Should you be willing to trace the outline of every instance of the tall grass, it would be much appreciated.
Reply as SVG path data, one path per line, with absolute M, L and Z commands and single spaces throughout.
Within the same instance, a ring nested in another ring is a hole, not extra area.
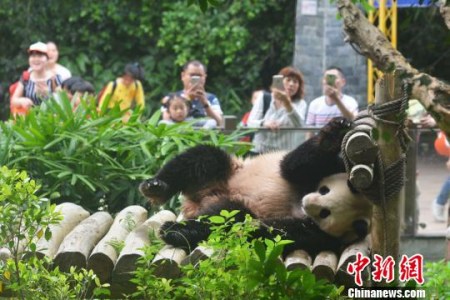
M 148 120 L 141 120 L 141 116 L 133 111 L 128 122 L 121 121 L 126 113 L 117 106 L 109 110 L 105 104 L 100 110 L 96 108 L 94 98 L 85 97 L 75 110 L 66 95 L 61 93 L 57 100 L 53 99 L 46 101 L 39 107 L 33 108 L 27 115 L 0 124 L 0 164 L 27 171 L 31 177 L 41 182 L 43 194 L 56 203 L 67 201 L 77 203 L 90 210 L 98 210 L 100 199 L 104 199 L 109 211 L 115 212 L 128 205 L 146 203 L 137 188 L 139 183 L 152 175 L 168 160 L 185 149 L 200 143 L 210 143 L 221 147 L 231 152 L 242 154 L 248 149 L 247 145 L 238 142 L 239 133 L 226 135 L 217 130 L 195 130 L 189 123 L 173 125 L 158 125 L 160 114 L 157 110 Z

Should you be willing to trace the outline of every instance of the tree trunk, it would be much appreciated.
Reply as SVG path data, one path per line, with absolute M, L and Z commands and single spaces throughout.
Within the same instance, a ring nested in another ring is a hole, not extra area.
M 421 73 L 410 65 L 402 55 L 401 53 L 394 49 L 383 33 L 369 22 L 360 9 L 349 0 L 337 0 L 337 7 L 343 19 L 344 29 L 346 36 L 345 40 L 355 46 L 362 55 L 372 60 L 375 66 L 384 72 L 391 72 L 395 70 L 412 85 L 411 98 L 418 99 L 435 120 L 440 128 L 450 136 L 450 86 L 442 81 L 427 74 Z
M 400 227 L 401 220 L 400 213 L 401 193 L 398 193 L 390 199 L 386 199 L 386 202 L 374 206 L 373 216 L 372 239 L 372 253 L 381 255 L 384 258 L 391 256 L 396 262 L 399 257 Z M 393 125 L 380 122 L 377 122 L 377 127 L 379 134 L 378 144 L 383 161 L 383 165 L 386 167 L 398 161 L 402 155 L 402 151 L 397 136 L 398 125 Z M 402 83 L 401 79 L 394 75 L 389 74 L 385 74 L 383 78 L 377 82 L 375 93 L 375 104 L 380 105 L 402 97 L 403 93 Z M 392 113 L 391 115 L 384 117 L 388 120 L 395 122 L 397 117 L 397 113 Z

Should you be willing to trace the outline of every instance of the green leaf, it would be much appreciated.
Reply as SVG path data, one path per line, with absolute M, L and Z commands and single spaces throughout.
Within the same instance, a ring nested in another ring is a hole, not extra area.
M 265 261 L 266 253 L 266 249 L 263 243 L 259 240 L 254 240 L 254 247 L 255 253 L 256 253 L 258 257 L 260 262 L 264 262 Z
M 210 219 L 211 223 L 216 224 L 221 224 L 225 223 L 225 218 L 224 218 L 220 216 L 211 216 L 210 218 L 209 216 L 209 221 Z

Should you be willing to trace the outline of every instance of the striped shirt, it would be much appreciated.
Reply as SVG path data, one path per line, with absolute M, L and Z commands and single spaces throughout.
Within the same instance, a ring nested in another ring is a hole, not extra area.
M 326 103 L 325 96 L 321 96 L 311 101 L 308 110 L 306 121 L 306 125 L 309 127 L 322 127 L 329 122 L 332 118 L 336 117 L 343 116 L 341 112 L 336 104 L 329 105 Z M 358 105 L 357 101 L 353 98 L 347 95 L 343 95 L 341 100 L 344 105 L 351 113 L 356 114 L 358 111 Z
M 56 87 L 61 85 L 62 81 L 61 77 L 58 75 L 54 76 L 56 77 L 50 78 L 46 81 L 47 88 L 48 86 L 48 93 L 44 96 L 43 97 L 38 95 L 36 89 L 36 82 L 30 79 L 26 81 L 21 77 L 20 80 L 24 87 L 24 97 L 30 98 L 32 101 L 34 105 L 39 105 L 43 102 L 42 101 L 50 97 L 51 97 L 52 93 Z M 51 82 L 54 80 L 54 83 Z

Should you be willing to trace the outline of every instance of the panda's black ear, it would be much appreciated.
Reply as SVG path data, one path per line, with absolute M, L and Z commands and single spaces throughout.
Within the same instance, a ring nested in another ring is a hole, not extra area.
M 347 184 L 350 190 L 353 194 L 360 194 L 360 192 L 354 187 L 350 181 L 351 180 L 347 180 Z

